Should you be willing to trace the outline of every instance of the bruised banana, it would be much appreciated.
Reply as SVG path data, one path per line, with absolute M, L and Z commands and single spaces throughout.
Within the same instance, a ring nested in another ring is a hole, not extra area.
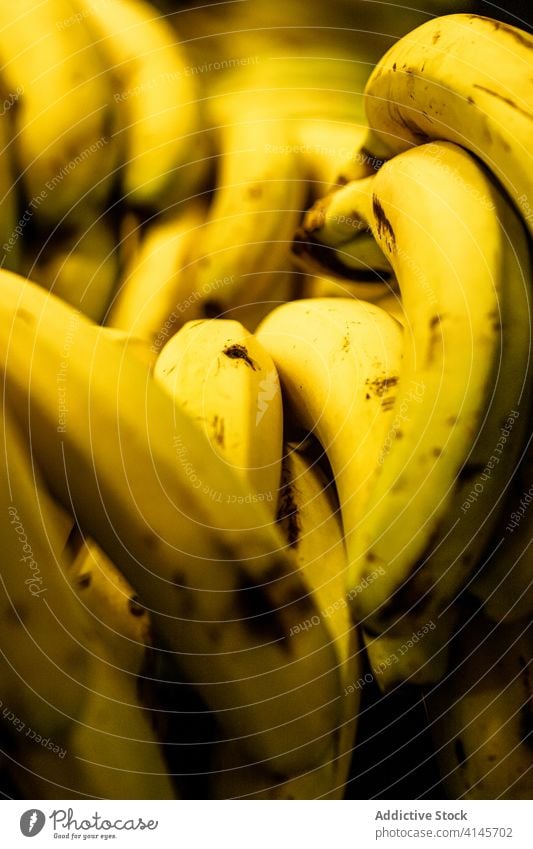
M 275 511 L 280 483 L 283 431 L 283 414 L 279 379 L 272 359 L 256 338 L 237 321 L 215 319 L 189 322 L 166 343 L 158 357 L 154 369 L 154 378 L 165 390 L 175 404 L 197 423 L 204 434 L 211 454 L 217 454 L 251 489 L 246 500 L 268 502 Z M 220 492 L 216 498 L 220 504 L 225 497 Z
M 137 206 L 163 208 L 194 193 L 206 170 L 206 148 L 200 135 L 198 97 L 194 76 L 187 72 L 187 56 L 182 45 L 166 19 L 158 14 L 156 8 L 143 0 L 79 0 L 106 56 L 120 89 L 113 94 L 116 107 L 122 114 L 122 132 L 124 136 L 124 161 L 122 179 L 122 191 L 130 203 Z
M 504 470 L 493 472 L 489 503 L 460 517 L 456 514 L 458 502 L 468 494 L 476 475 L 484 469 L 499 438 L 502 420 L 516 410 L 528 370 L 529 310 L 526 287 L 529 268 L 526 236 L 510 205 L 471 155 L 449 142 L 419 146 L 388 161 L 374 177 L 348 185 L 311 213 L 308 222 L 313 238 L 336 246 L 344 241 L 338 213 L 344 209 L 371 226 L 376 239 L 389 258 L 400 287 L 405 318 L 405 352 L 398 395 L 415 385 L 422 388 L 421 397 L 400 416 L 383 446 L 383 465 L 371 494 L 367 512 L 348 549 L 352 584 L 357 585 L 366 572 L 380 566 L 384 572 L 356 600 L 356 613 L 375 633 L 393 628 L 395 633 L 407 635 L 445 607 L 462 587 L 491 528 L 490 515 L 495 513 L 507 478 Z M 521 424 L 509 446 L 510 466 L 520 450 Z M 516 383 L 507 379 L 510 370 L 518 371 Z M 353 240 L 353 227 L 348 227 L 344 237 Z
M 448 140 L 470 150 L 490 168 L 512 198 L 533 233 L 533 157 L 531 143 L 533 112 L 533 81 L 530 74 L 533 37 L 525 31 L 500 21 L 478 15 L 456 14 L 430 20 L 399 40 L 377 64 L 366 85 L 365 106 L 370 132 L 366 147 L 371 150 L 374 140 L 394 154 L 433 139 Z
M 348 545 L 356 531 L 375 479 L 383 443 L 391 424 L 391 412 L 395 404 L 403 349 L 403 336 L 399 324 L 384 311 L 367 302 L 344 298 L 315 298 L 291 302 L 276 309 L 261 323 L 256 332 L 258 339 L 271 355 L 280 376 L 283 396 L 301 425 L 318 438 L 326 453 L 334 474 L 340 503 L 345 537 Z
M 202 299 L 189 286 L 188 263 L 191 250 L 204 216 L 204 209 L 200 203 L 190 203 L 181 211 L 153 224 L 142 234 L 139 245 L 132 253 L 130 260 L 126 265 L 121 283 L 110 308 L 106 324 L 132 333 L 147 340 L 157 352 L 178 327 L 186 321 L 199 316 L 198 302 Z
M 34 257 L 26 253 L 24 269 L 27 276 L 53 293 L 97 323 L 101 323 L 105 318 L 113 292 L 118 282 L 119 268 L 115 242 L 107 222 L 102 217 L 92 221 L 86 220 L 78 228 L 49 237 Z
M 68 24 L 75 20 L 76 6 L 67 0 L 53 0 L 36 4 L 33 0 L 22 0 L 17 5 L 3 4 L 0 9 L 0 29 L 2 40 L 2 78 L 9 92 L 22 91 L 14 119 L 16 134 L 14 149 L 18 169 L 21 173 L 29 203 L 26 212 L 28 221 L 34 214 L 46 221 L 57 222 L 80 201 L 97 203 L 105 197 L 110 187 L 117 151 L 113 137 L 114 117 L 111 82 L 98 47 L 94 45 L 86 27 Z
M 129 350 L 129 341 L 109 329 L 97 327 L 39 287 L 7 272 L 1 274 L 2 295 L 0 316 L 11 332 L 0 340 L 5 397 L 15 405 L 18 416 L 31 433 L 33 451 L 55 496 L 72 510 L 84 531 L 92 536 L 137 590 L 153 621 L 154 629 L 173 653 L 176 665 L 195 686 L 219 719 L 225 734 L 240 739 L 247 751 L 276 770 L 302 770 L 321 762 L 330 730 L 337 727 L 339 678 L 327 632 L 322 623 L 306 633 L 291 634 L 292 626 L 316 614 L 314 602 L 263 505 L 243 503 L 249 490 L 219 457 L 213 454 L 200 430 L 151 377 L 150 367 Z
M 234 116 L 230 123 L 220 128 L 220 172 L 217 191 L 205 225 L 199 233 L 189 272 L 192 276 L 191 288 L 200 296 L 204 317 L 226 317 L 226 310 L 267 298 L 274 276 L 291 268 L 290 247 L 294 233 L 306 204 L 307 192 L 303 163 L 292 149 L 286 124 L 278 119 Z
M 451 799 L 530 799 L 533 792 L 533 772 L 531 768 L 531 735 L 533 688 L 533 627 L 529 619 L 512 625 L 493 625 L 477 613 L 458 630 L 452 654 L 454 661 L 453 668 L 445 679 L 425 694 L 425 705 L 443 784 Z
M 359 679 L 361 672 L 361 651 L 356 629 L 352 625 L 346 596 L 345 575 L 347 564 L 338 503 L 333 488 L 319 468 L 300 452 L 295 444 L 287 444 L 283 463 L 284 467 L 283 481 L 278 508 L 278 521 L 287 544 L 294 552 L 298 565 L 315 597 L 319 613 L 313 619 L 297 624 L 297 628 L 305 629 L 314 627 L 321 618 L 324 622 L 334 646 L 343 689 L 336 697 L 340 703 L 339 725 L 332 733 L 328 752 L 318 767 L 300 775 L 276 776 L 260 763 L 250 764 L 237 747 L 227 743 L 215 748 L 210 785 L 213 798 L 253 798 L 290 799 L 343 798 L 353 752 L 359 706 L 359 690 L 351 685 Z

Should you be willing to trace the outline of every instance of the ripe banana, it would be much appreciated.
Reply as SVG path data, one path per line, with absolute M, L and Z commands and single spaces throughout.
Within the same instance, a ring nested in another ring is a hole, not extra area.
M 531 145 L 531 131 L 533 116 L 533 83 L 530 72 L 533 37 L 525 31 L 487 17 L 467 14 L 456 14 L 430 20 L 399 40 L 378 63 L 368 81 L 365 92 L 365 107 L 371 134 L 365 146 L 371 151 L 374 138 L 393 154 L 433 139 L 446 139 L 469 149 L 491 169 L 512 198 L 533 233 L 533 157 Z
M 334 489 L 317 465 L 300 452 L 298 446 L 288 443 L 284 459 L 283 486 L 279 498 L 278 520 L 287 545 L 294 550 L 298 566 L 315 597 L 319 614 L 313 619 L 296 627 L 312 628 L 320 618 L 325 624 L 335 648 L 342 686 L 337 696 L 340 705 L 339 724 L 333 732 L 328 753 L 317 768 L 301 775 L 275 776 L 260 764 L 250 764 L 237 747 L 226 744 L 216 747 L 210 784 L 214 798 L 234 798 L 307 799 L 343 797 L 353 751 L 359 706 L 360 690 L 356 685 L 361 676 L 361 651 L 356 629 L 351 624 L 345 584 L 346 558 L 339 507 Z
M 149 3 L 142 0 L 78 0 L 106 55 L 119 87 L 114 93 L 114 100 L 122 114 L 125 152 L 122 179 L 122 191 L 132 205 L 162 209 L 195 193 L 199 183 L 203 180 L 207 166 L 205 136 L 200 134 L 198 94 L 194 76 L 190 73 L 185 50 L 165 18 Z
M 531 768 L 531 709 L 533 694 L 533 674 L 532 661 L 533 637 L 531 621 L 527 620 L 511 625 L 494 626 L 477 613 L 468 619 L 458 632 L 451 655 L 454 660 L 453 669 L 445 679 L 426 693 L 424 700 L 444 786 L 451 799 L 530 799 L 533 792 L 533 772 Z
M 157 358 L 153 376 L 167 392 L 174 403 L 199 425 L 205 436 L 210 454 L 217 454 L 248 486 L 247 501 L 264 502 L 275 512 L 280 484 L 283 432 L 283 414 L 279 379 L 272 359 L 255 337 L 236 320 L 215 319 L 189 322 L 168 341 Z M 216 500 L 220 503 L 232 496 L 219 493 Z
M 256 332 L 258 339 L 271 355 L 280 376 L 283 396 L 302 427 L 319 438 L 332 467 L 340 502 L 345 538 L 348 545 L 362 517 L 362 512 L 375 478 L 381 449 L 391 423 L 391 411 L 395 403 L 403 346 L 402 332 L 397 322 L 374 304 L 347 298 L 316 298 L 291 302 L 276 309 L 261 323 Z
M 111 298 L 118 281 L 119 267 L 115 241 L 108 223 L 101 217 L 94 220 L 86 218 L 73 229 L 68 228 L 47 238 L 39 250 L 25 253 L 23 268 L 25 274 L 97 323 L 101 323 L 106 315 Z
M 493 471 L 490 492 L 479 508 L 458 516 L 458 496 L 464 499 L 476 479 L 490 461 L 505 422 L 519 409 L 523 383 L 527 381 L 530 313 L 527 298 L 529 267 L 527 242 L 521 225 L 505 198 L 470 154 L 449 142 L 420 146 L 389 160 L 374 177 L 344 187 L 308 219 L 313 237 L 337 244 L 342 241 L 338 212 L 344 209 L 371 226 L 374 235 L 391 262 L 399 283 L 405 316 L 406 342 L 399 393 L 415 383 L 423 388 L 421 398 L 407 409 L 382 447 L 383 461 L 365 516 L 349 548 L 352 584 L 358 584 L 367 569 L 383 568 L 383 575 L 355 600 L 356 612 L 376 633 L 393 627 L 394 633 L 408 635 L 445 607 L 465 582 L 497 516 L 498 501 L 508 477 L 504 469 Z M 520 449 L 522 426 L 520 422 L 508 446 L 508 462 L 512 465 Z M 515 370 L 518 381 L 508 381 L 508 373 Z M 344 234 L 352 240 L 353 227 Z
M 185 321 L 198 317 L 200 296 L 189 287 L 190 277 L 187 273 L 189 257 L 193 242 L 197 238 L 204 213 L 203 205 L 197 203 L 189 203 L 180 212 L 155 223 L 143 232 L 138 248 L 134 251 L 124 271 L 123 278 L 109 311 L 106 324 L 132 333 L 147 340 L 157 353 L 167 340 Z
M 334 653 L 322 623 L 306 633 L 290 634 L 292 626 L 316 614 L 316 605 L 283 545 L 262 504 L 244 503 L 247 489 L 222 459 L 212 453 L 200 430 L 170 399 L 137 356 L 129 352 L 129 341 L 94 325 L 37 286 L 5 271 L 0 277 L 2 292 L 0 316 L 11 332 L 0 338 L 0 361 L 4 375 L 4 392 L 31 433 L 33 451 L 56 498 L 73 509 L 82 530 L 92 536 L 138 591 L 142 603 L 149 609 L 155 626 L 186 678 L 195 684 L 231 738 L 240 738 L 253 757 L 267 761 L 274 770 L 303 770 L 320 762 L 330 730 L 338 724 L 336 697 L 339 686 Z M 218 495 L 236 497 L 219 508 Z
M 199 233 L 189 272 L 192 276 L 191 287 L 200 297 L 204 317 L 223 317 L 226 310 L 268 297 L 273 279 L 277 274 L 291 270 L 290 245 L 307 200 L 304 164 L 294 150 L 286 124 L 277 118 L 272 120 L 249 114 L 243 122 L 242 116 L 227 116 L 225 125 L 220 127 L 220 171 L 217 191 L 206 223 Z
M 14 117 L 16 132 L 14 151 L 18 169 L 22 174 L 27 200 L 25 224 L 33 215 L 48 222 L 57 222 L 79 202 L 96 204 L 104 199 L 109 189 L 118 151 L 113 136 L 115 122 L 110 80 L 98 47 L 94 44 L 85 26 L 70 25 L 77 7 L 67 0 L 50 0 L 40 3 L 29 0 L 22 0 L 17 5 L 3 4 L 0 9 L 0 25 L 4 86 L 9 92 L 21 91 Z

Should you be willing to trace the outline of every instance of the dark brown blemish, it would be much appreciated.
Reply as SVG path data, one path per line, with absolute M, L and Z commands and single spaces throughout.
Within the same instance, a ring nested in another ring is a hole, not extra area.
M 396 72 L 397 68 L 397 64 L 398 63 L 394 62 L 392 68 L 393 72 Z
M 136 617 L 140 617 L 146 614 L 146 610 L 142 604 L 141 604 L 137 595 L 134 595 L 128 599 L 128 609 L 130 614 Z
M 457 762 L 462 769 L 466 768 L 466 763 L 467 759 L 465 750 L 462 742 L 459 737 L 455 739 L 454 745 L 454 749 Z
M 350 348 L 350 341 L 348 336 L 345 336 L 342 343 L 342 350 L 346 352 L 348 352 Z
M 432 451 L 432 455 L 437 458 L 441 456 L 442 454 L 442 448 L 438 447 L 434 447 Z
M 499 30 L 503 31 L 528 49 L 532 49 L 533 45 L 531 40 L 526 34 L 521 32 L 512 26 L 500 21 L 481 15 L 469 15 L 468 17 L 472 19 L 482 20 L 491 24 L 497 32 Z
M 465 463 L 462 468 L 458 471 L 457 479 L 461 484 L 469 481 L 473 478 L 476 477 L 482 473 L 485 467 L 483 463 Z
M 246 620 L 245 627 L 261 639 L 268 642 L 275 639 L 286 652 L 290 651 L 290 643 L 281 612 L 273 603 L 265 587 L 251 585 L 247 577 L 243 577 L 238 588 L 238 604 Z
M 244 361 L 254 371 L 258 370 L 258 368 L 252 359 L 251 359 L 245 346 L 237 343 L 225 348 L 223 352 L 228 358 Z
M 397 385 L 399 377 L 395 375 L 383 378 L 377 378 L 372 381 L 367 379 L 366 383 L 372 390 L 376 396 L 381 397 L 392 387 Z
M 432 44 L 434 45 L 439 41 L 441 37 L 441 34 L 440 30 L 437 30 L 433 35 L 432 40 Z
M 442 320 L 440 315 L 435 315 L 431 317 L 429 322 L 430 334 L 426 359 L 427 364 L 431 364 L 435 357 L 435 350 L 439 342 L 442 338 L 442 333 L 438 332 L 437 328 L 440 328 L 441 322 Z
M 501 101 L 505 102 L 509 106 L 522 114 L 530 120 L 533 120 L 533 115 L 528 111 L 517 105 L 514 100 L 499 93 L 489 88 L 479 84 L 474 84 L 475 88 L 479 89 Z
M 209 299 L 204 302 L 203 308 L 203 312 L 206 318 L 215 318 L 221 315 L 223 311 L 222 305 L 216 300 Z
M 377 226 L 378 236 L 384 238 L 389 251 L 393 252 L 396 246 L 396 238 L 391 224 L 387 217 L 383 208 L 379 200 L 376 195 L 373 195 L 372 202 L 372 207 Z
M 390 396 L 381 400 L 381 407 L 385 412 L 392 410 L 395 404 L 396 400 L 395 396 Z
M 251 199 L 257 199 L 261 197 L 263 193 L 263 189 L 261 185 L 253 185 L 247 188 L 247 196 Z
M 86 589 L 91 586 L 92 580 L 92 575 L 91 571 L 81 575 L 77 579 L 77 585 L 78 589 L 82 590 Z
M 377 557 L 373 552 L 369 551 L 368 553 L 367 551 L 365 558 L 367 562 L 372 563 L 376 561 Z
M 225 424 L 224 419 L 215 414 L 213 421 L 213 426 L 215 442 L 222 448 L 224 447 L 225 431 Z
M 301 531 L 301 527 L 298 507 L 294 499 L 292 483 L 290 479 L 290 473 L 286 463 L 282 463 L 282 471 L 278 510 L 276 517 L 276 523 L 282 525 L 286 534 L 287 540 L 291 548 L 297 548 L 299 542 Z

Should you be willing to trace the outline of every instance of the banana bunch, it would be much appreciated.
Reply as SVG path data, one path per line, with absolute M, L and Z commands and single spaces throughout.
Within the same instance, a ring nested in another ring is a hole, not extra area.
M 0 272 L 0 368 L 2 387 L 0 490 L 0 636 L 1 778 L 27 798 L 190 798 L 198 791 L 213 799 L 341 799 L 367 758 L 377 772 L 383 727 L 369 719 L 379 702 L 399 713 L 407 692 L 422 707 L 443 789 L 452 798 L 530 798 L 531 583 L 532 231 L 530 35 L 504 23 L 468 13 L 468 5 L 436 0 L 423 11 L 341 0 L 328 7 L 298 0 L 284 6 L 266 1 L 162 11 L 146 0 L 28 0 L 0 11 L 0 182 L 3 260 Z
M 347 539 L 353 587 L 379 566 L 384 572 L 355 602 L 355 615 L 376 633 L 388 628 L 405 635 L 427 623 L 450 603 L 465 583 L 501 511 L 502 496 L 522 448 L 527 426 L 529 355 L 531 317 L 528 287 L 530 276 L 528 244 L 524 228 L 506 197 L 466 151 L 448 142 L 437 142 L 408 150 L 386 163 L 375 176 L 351 183 L 320 203 L 307 217 L 308 232 L 313 239 L 336 246 L 348 240 L 356 251 L 358 237 L 342 219 L 343 209 L 368 226 L 393 266 L 401 292 L 405 321 L 403 360 L 397 391 L 407 398 L 417 386 L 420 395 L 396 421 L 381 446 L 382 467 L 366 509 L 353 536 Z M 483 498 L 469 510 L 459 511 L 481 474 L 487 482 Z M 501 439 L 502 426 L 507 434 L 506 465 L 493 458 Z M 520 376 L 515 384 L 507 378 L 513 370 Z M 469 268 L 469 281 L 464 280 L 463 269 Z

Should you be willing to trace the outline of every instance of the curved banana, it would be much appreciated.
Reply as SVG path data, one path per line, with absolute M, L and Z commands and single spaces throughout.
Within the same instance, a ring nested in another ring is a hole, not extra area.
M 79 0 L 80 5 L 87 14 L 87 21 L 100 39 L 99 43 L 118 82 L 113 100 L 122 114 L 122 131 L 124 135 L 124 161 L 122 177 L 122 191 L 130 203 L 139 206 L 162 208 L 194 194 L 207 168 L 205 136 L 200 135 L 198 95 L 195 77 L 190 71 L 185 50 L 167 20 L 157 12 L 157 8 L 144 0 Z
M 25 254 L 23 271 L 31 279 L 38 283 L 97 323 L 101 323 L 105 318 L 113 292 L 118 282 L 119 264 L 115 241 L 108 223 L 101 217 L 92 221 L 87 219 L 74 229 L 66 229 L 48 238 L 38 251 Z
M 395 404 L 403 347 L 402 331 L 397 322 L 378 307 L 367 302 L 344 298 L 315 298 L 288 303 L 271 312 L 255 332 L 259 340 L 272 356 L 280 377 L 283 394 L 301 425 L 316 435 L 323 447 L 333 470 L 340 503 L 345 537 L 348 544 L 356 531 L 377 471 L 381 448 L 391 424 L 391 412 Z
M 202 297 L 201 306 L 205 317 L 224 317 L 225 311 L 269 296 L 269 289 L 275 276 L 291 269 L 290 248 L 293 236 L 307 202 L 307 188 L 304 163 L 293 149 L 292 139 L 286 123 L 279 119 L 246 114 L 246 121 L 239 115 L 228 116 L 220 129 L 220 172 L 212 206 L 203 229 L 199 232 L 189 272 L 192 277 L 191 288 Z
M 368 509 L 349 550 L 352 584 L 357 584 L 366 571 L 381 566 L 384 574 L 356 599 L 356 613 L 377 632 L 393 627 L 395 633 L 407 635 L 449 604 L 468 576 L 497 516 L 498 504 L 508 476 L 502 463 L 500 471 L 492 461 L 489 500 L 481 500 L 478 509 L 459 513 L 459 505 L 491 459 L 505 421 L 524 403 L 523 386 L 527 384 L 530 311 L 527 290 L 529 267 L 527 241 L 520 222 L 497 187 L 466 150 L 444 141 L 415 148 L 388 161 L 374 177 L 346 186 L 310 216 L 313 238 L 342 243 L 338 209 L 347 209 L 372 227 L 374 235 L 389 258 L 398 279 L 405 316 L 406 344 L 399 393 L 416 383 L 421 389 L 421 397 L 409 407 L 382 447 L 382 468 L 371 495 Z M 524 416 L 507 447 L 510 470 L 520 450 Z M 508 379 L 510 370 L 518 374 L 516 382 Z
M 299 568 L 315 597 L 319 613 L 315 618 L 298 626 L 305 629 L 314 627 L 319 618 L 324 622 L 334 644 L 342 687 L 337 697 L 340 704 L 339 726 L 333 732 L 329 750 L 322 763 L 315 769 L 300 775 L 275 776 L 260 764 L 250 764 L 237 747 L 226 744 L 216 747 L 210 784 L 214 798 L 251 798 L 294 799 L 343 798 L 354 747 L 360 696 L 361 654 L 357 632 L 351 622 L 345 584 L 347 562 L 338 503 L 334 489 L 317 465 L 301 453 L 297 445 L 288 443 L 283 461 L 284 471 L 278 510 L 278 521 L 287 544 L 294 551 Z
M 159 636 L 172 651 L 179 670 L 196 685 L 230 737 L 238 737 L 255 758 L 268 760 L 272 769 L 301 770 L 320 762 L 330 729 L 337 724 L 338 675 L 333 651 L 323 624 L 306 633 L 290 635 L 292 626 L 316 614 L 316 605 L 271 522 L 265 506 L 244 501 L 249 490 L 220 457 L 212 453 L 200 430 L 152 378 L 150 370 L 129 348 L 128 338 L 117 338 L 112 330 L 97 327 L 42 289 L 6 271 L 0 275 L 2 290 L 0 317 L 10 333 L 0 337 L 0 360 L 4 377 L 4 392 L 31 433 L 33 451 L 56 498 L 73 510 L 84 532 L 90 534 L 135 586 Z
M 236 320 L 214 319 L 187 323 L 166 343 L 157 359 L 154 370 L 154 379 L 167 391 L 173 402 L 197 423 L 204 434 L 210 453 L 218 455 L 251 488 L 246 497 L 248 501 L 268 503 L 275 512 L 280 482 L 283 433 L 283 410 L 278 376 L 272 359 L 255 337 Z
M 4 85 L 11 92 L 22 90 L 13 119 L 17 134 L 14 144 L 16 162 L 23 178 L 27 199 L 25 224 L 34 216 L 49 222 L 58 221 L 79 202 L 96 204 L 104 198 L 109 190 L 116 161 L 117 148 L 114 139 L 115 119 L 111 83 L 99 49 L 93 42 L 85 25 L 69 26 L 76 14 L 76 6 L 68 0 L 53 0 L 37 3 L 32 0 L 23 0 L 15 6 L 3 3 L 0 10 L 0 37 L 2 49 L 2 74 Z
M 533 37 L 527 32 L 500 21 L 478 15 L 457 14 L 429 20 L 394 44 L 377 65 L 367 83 L 365 93 L 365 108 L 371 133 L 366 145 L 371 151 L 374 138 L 393 154 L 433 139 L 452 141 L 471 151 L 491 169 L 510 195 L 533 233 L 533 156 L 531 146 L 533 111 L 533 83 L 530 72 Z
M 459 631 L 451 655 L 455 663 L 448 676 L 424 695 L 426 709 L 444 786 L 452 799 L 530 799 L 533 792 L 533 772 L 531 768 L 531 707 L 533 696 L 533 637 L 531 621 L 527 620 L 512 625 L 495 625 L 485 620 L 478 613 L 469 618 Z
M 201 297 L 189 285 L 188 262 L 193 243 L 197 237 L 204 215 L 203 205 L 197 203 L 186 204 L 182 211 L 161 221 L 157 221 L 142 234 L 139 245 L 132 255 L 124 271 L 123 277 L 106 319 L 106 324 L 132 333 L 147 340 L 157 353 L 172 334 L 186 321 L 199 316 L 199 304 Z

